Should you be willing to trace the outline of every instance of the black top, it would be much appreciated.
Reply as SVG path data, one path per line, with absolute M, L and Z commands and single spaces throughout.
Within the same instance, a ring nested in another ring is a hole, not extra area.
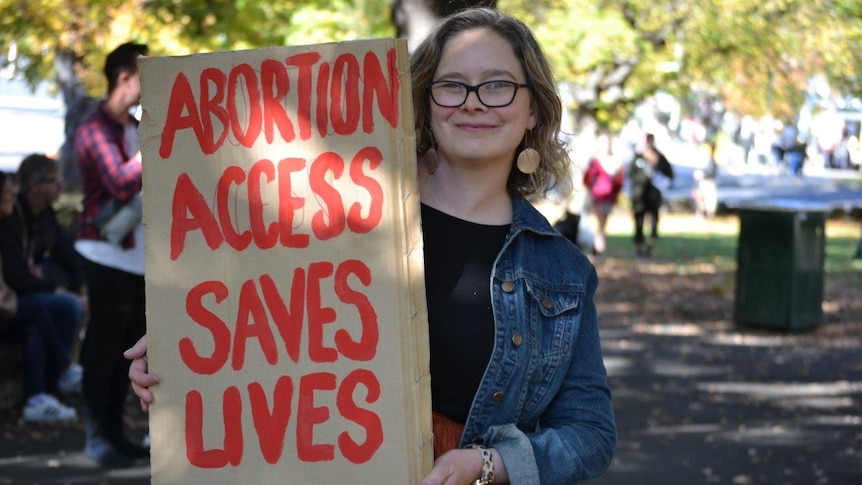
M 34 215 L 26 195 L 19 192 L 13 213 L 0 219 L 0 252 L 2 256 L 4 279 L 19 295 L 40 292 L 53 292 L 59 285 L 75 292 L 79 291 L 83 282 L 83 272 L 80 266 L 81 262 L 75 249 L 72 239 L 58 221 L 56 213 L 52 207 L 46 207 L 39 215 Z M 31 271 L 32 266 L 38 266 L 42 271 L 42 276 L 35 276 Z
M 630 199 L 632 210 L 636 213 L 659 209 L 662 203 L 660 190 L 652 182 L 653 176 L 657 171 L 673 181 L 674 172 L 667 158 L 656 149 L 658 159 L 654 167 L 647 161 L 642 153 L 637 153 L 629 166 L 630 190 Z
M 425 261 L 425 280 L 429 319 L 432 408 L 461 424 L 466 421 L 473 399 L 483 376 L 493 349 L 495 328 L 490 295 L 490 278 L 492 267 L 509 231 L 509 225 L 495 226 L 472 223 L 453 217 L 423 204 L 421 208 Z

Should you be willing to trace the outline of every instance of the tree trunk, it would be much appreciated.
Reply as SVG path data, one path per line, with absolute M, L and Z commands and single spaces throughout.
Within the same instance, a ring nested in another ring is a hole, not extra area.
M 65 181 L 65 187 L 67 191 L 75 191 L 81 188 L 80 173 L 73 146 L 75 133 L 82 120 L 97 104 L 98 100 L 87 95 L 82 83 L 75 73 L 76 55 L 70 51 L 59 51 L 56 56 L 55 65 L 57 76 L 57 83 L 61 91 L 67 110 L 65 116 L 65 140 L 59 151 L 59 158 Z
M 483 6 L 492 8 L 496 8 L 496 0 L 393 0 L 392 9 L 392 21 L 396 28 L 396 36 L 407 38 L 409 51 L 412 52 L 427 35 L 445 16 L 462 10 L 466 8 Z

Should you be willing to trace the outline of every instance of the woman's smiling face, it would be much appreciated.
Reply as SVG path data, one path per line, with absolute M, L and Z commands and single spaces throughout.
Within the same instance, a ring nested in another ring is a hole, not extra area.
M 462 106 L 453 108 L 442 107 L 431 101 L 431 124 L 439 154 L 450 163 L 467 162 L 480 165 L 495 164 L 508 173 L 514 158 L 515 151 L 523 138 L 525 131 L 535 126 L 535 118 L 531 106 L 530 91 L 526 88 L 519 88 L 511 104 L 503 107 L 489 108 L 480 102 L 475 92 L 470 93 Z M 521 65 L 508 41 L 490 29 L 481 28 L 464 31 L 449 39 L 444 48 L 433 81 L 455 81 L 473 86 L 490 81 L 510 81 L 520 84 L 527 84 Z

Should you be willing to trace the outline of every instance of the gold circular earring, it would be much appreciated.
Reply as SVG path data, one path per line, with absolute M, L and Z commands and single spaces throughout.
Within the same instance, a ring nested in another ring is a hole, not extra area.
M 519 154 L 516 161 L 517 168 L 523 173 L 528 175 L 534 173 L 538 168 L 541 160 L 541 156 L 537 150 L 528 147 L 523 149 Z M 525 134 L 525 146 L 529 144 L 530 134 L 530 129 Z
M 538 169 L 540 162 L 540 155 L 534 148 L 526 148 L 518 155 L 517 162 L 517 166 L 520 171 L 526 174 L 531 174 Z
M 423 157 L 423 161 L 426 169 L 429 174 L 433 174 L 436 170 L 438 165 L 437 151 L 434 147 L 430 147 L 426 152 Z

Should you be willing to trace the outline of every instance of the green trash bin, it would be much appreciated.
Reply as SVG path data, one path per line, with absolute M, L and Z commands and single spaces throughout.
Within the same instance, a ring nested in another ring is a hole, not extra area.
M 737 264 L 734 318 L 737 324 L 793 331 L 815 327 L 821 324 L 823 319 L 822 308 L 824 277 L 825 239 L 825 211 L 773 206 L 769 207 L 743 208 L 739 210 L 740 228 L 737 251 Z

